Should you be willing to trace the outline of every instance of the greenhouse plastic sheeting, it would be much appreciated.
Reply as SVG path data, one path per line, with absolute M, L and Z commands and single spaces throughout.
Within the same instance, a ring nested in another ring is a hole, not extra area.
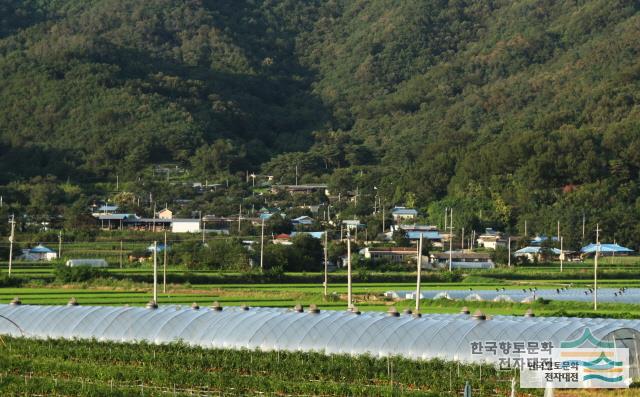
M 441 290 L 421 292 L 421 299 L 437 299 L 442 298 L 460 300 L 495 301 L 525 302 L 540 298 L 552 300 L 588 302 L 593 301 L 593 295 L 591 291 L 583 288 L 576 288 L 563 290 L 559 289 L 542 289 L 534 291 L 521 289 L 489 290 L 449 290 L 445 291 Z M 598 302 L 626 303 L 636 303 L 640 304 L 640 288 L 628 288 L 622 293 L 618 288 L 598 288 Z M 384 294 L 388 297 L 396 299 L 415 299 L 415 291 L 388 291 Z
M 499 356 L 474 355 L 471 351 L 471 343 L 484 341 L 531 342 L 550 342 L 556 346 L 563 341 L 578 338 L 588 327 L 595 337 L 618 341 L 632 347 L 634 356 L 640 332 L 640 321 L 628 320 L 497 316 L 482 321 L 465 314 L 443 314 L 425 315 L 419 318 L 406 314 L 395 317 L 376 312 L 357 314 L 345 311 L 297 312 L 292 310 L 269 308 L 252 308 L 248 311 L 233 306 L 220 311 L 204 308 L 197 310 L 186 307 L 165 306 L 155 309 L 136 307 L 0 305 L 0 334 L 33 338 L 97 339 L 101 341 L 167 343 L 177 341 L 209 348 L 311 351 L 357 355 L 366 354 L 377 356 L 397 355 L 413 359 L 439 358 L 472 362 L 488 361 L 496 362 Z M 619 332 L 624 330 L 627 336 L 621 338 Z

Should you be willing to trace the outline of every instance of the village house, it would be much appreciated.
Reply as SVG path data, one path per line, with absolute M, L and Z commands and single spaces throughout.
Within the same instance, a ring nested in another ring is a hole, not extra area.
M 23 249 L 21 254 L 17 259 L 28 261 L 50 261 L 58 257 L 57 253 L 51 249 L 41 244 L 36 245 L 36 246 L 29 249 Z
M 523 257 L 530 261 L 545 261 L 557 258 L 561 255 L 561 251 L 556 248 L 545 248 L 538 246 L 528 246 L 518 250 L 513 255 L 518 258 Z
M 503 237 L 501 232 L 496 231 L 491 228 L 486 228 L 484 233 L 479 236 L 476 240 L 479 247 L 483 247 L 489 249 L 495 250 L 499 247 L 507 247 L 507 240 Z
M 170 209 L 166 208 L 158 212 L 158 218 L 163 219 L 172 219 L 173 217 L 173 213 Z
M 367 247 L 359 251 L 364 257 L 375 262 L 400 263 L 409 263 L 417 260 L 417 249 L 412 247 Z
M 325 196 L 329 196 L 328 184 L 301 184 L 299 185 L 273 185 L 271 189 L 272 193 L 277 193 L 280 191 L 285 191 L 291 194 L 308 194 L 320 191 L 324 193 Z
M 401 207 L 394 207 L 391 212 L 393 219 L 395 223 L 403 223 L 407 221 L 414 221 L 418 214 L 417 210 L 411 208 Z
M 119 210 L 119 206 L 115 205 L 104 204 L 99 206 L 95 205 L 91 207 L 92 212 L 92 216 L 97 217 L 100 215 L 107 215 L 116 214 Z
M 290 234 L 282 233 L 273 237 L 273 242 L 274 244 L 285 245 L 292 245 L 291 238 Z
M 301 216 L 291 220 L 291 222 L 294 226 L 297 225 L 303 225 L 301 226 L 311 225 L 315 222 L 314 221 L 311 217 L 304 215 L 302 216 Z
M 431 255 L 431 263 L 434 268 L 448 268 L 451 260 L 451 269 L 479 269 L 494 268 L 495 264 L 488 253 L 454 251 L 450 253 L 449 252 L 437 253 Z
M 437 227 L 432 225 L 417 225 L 402 225 L 396 226 L 396 230 L 397 229 L 403 230 L 406 234 L 408 239 L 413 242 L 417 242 L 420 238 L 421 234 L 423 239 L 423 243 L 429 242 L 433 247 L 439 248 L 443 248 L 443 237 L 440 233 Z
M 160 232 L 161 231 L 169 231 L 175 233 L 196 233 L 201 231 L 201 227 L 200 219 L 196 218 L 144 218 L 131 214 L 113 214 L 111 215 L 102 215 L 98 216 L 98 221 L 102 229 L 107 230 L 121 230 L 125 229 L 129 230 L 150 231 Z

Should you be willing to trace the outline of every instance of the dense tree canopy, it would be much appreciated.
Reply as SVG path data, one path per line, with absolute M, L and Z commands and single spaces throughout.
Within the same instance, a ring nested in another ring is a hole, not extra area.
M 141 1 L 129 0 L 76 1 L 0 0 L 0 184 L 6 197 L 17 198 L 34 217 L 78 199 L 78 192 L 66 191 L 51 181 L 55 179 L 91 192 L 91 184 L 119 176 L 133 182 L 152 164 L 171 161 L 189 169 L 195 177 L 228 180 L 260 167 L 281 183 L 294 183 L 296 168 L 301 182 L 326 181 L 336 193 L 359 192 L 361 208 L 342 208 L 351 214 L 364 215 L 376 198 L 385 205 L 415 204 L 434 223 L 441 224 L 445 206 L 456 208 L 456 224 L 476 229 L 491 225 L 522 234 L 525 219 L 536 232 L 552 233 L 559 219 L 571 244 L 582 242 L 578 231 L 585 216 L 590 239 L 597 220 L 607 238 L 640 247 L 640 3 L 633 0 L 413 1 L 376 1 L 159 0 Z

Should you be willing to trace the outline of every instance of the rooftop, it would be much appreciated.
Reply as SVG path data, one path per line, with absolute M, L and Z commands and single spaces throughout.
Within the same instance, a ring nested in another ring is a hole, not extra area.
M 394 215 L 411 215 L 415 216 L 418 214 L 417 210 L 411 208 L 401 207 L 395 207 L 392 211 L 393 216 Z

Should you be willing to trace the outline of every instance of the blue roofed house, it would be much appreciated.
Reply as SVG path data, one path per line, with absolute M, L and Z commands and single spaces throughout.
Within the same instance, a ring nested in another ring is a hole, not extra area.
M 514 254 L 515 257 L 525 257 L 531 261 L 535 260 L 542 261 L 546 260 L 553 256 L 559 257 L 561 254 L 563 252 L 556 248 L 545 248 L 537 246 L 528 246 L 518 250 Z
M 428 225 L 400 225 L 395 228 L 401 229 L 405 231 L 408 239 L 412 241 L 416 241 L 419 240 L 422 234 L 423 241 L 429 241 L 433 247 L 443 248 L 443 237 L 436 226 Z
M 601 255 L 628 255 L 634 251 L 630 249 L 622 246 L 616 243 L 603 243 L 597 244 L 591 243 L 586 246 L 581 248 L 580 252 L 586 255 L 593 254 L 597 251 Z
M 414 221 L 418 214 L 417 210 L 411 208 L 401 207 L 394 207 L 391 212 L 393 220 L 397 223 L 403 223 L 406 221 Z
M 41 244 L 39 244 L 32 248 L 22 250 L 22 255 L 19 256 L 18 259 L 29 261 L 44 261 L 42 260 L 50 261 L 57 258 L 57 253 L 51 249 Z
M 262 220 L 266 221 L 270 219 L 274 214 L 272 213 L 264 212 L 259 214 L 259 219 Z

